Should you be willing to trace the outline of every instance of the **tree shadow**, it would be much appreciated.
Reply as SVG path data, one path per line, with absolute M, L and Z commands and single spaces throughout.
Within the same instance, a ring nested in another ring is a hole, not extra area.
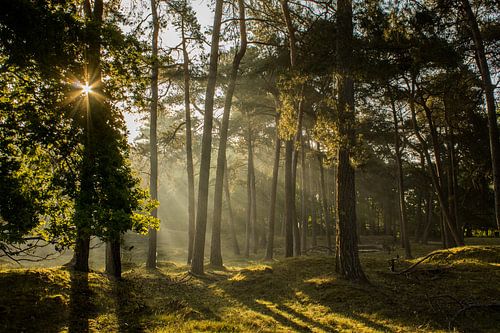
M 91 299 L 92 297 L 92 292 L 89 286 L 89 277 L 87 272 L 77 272 L 70 268 L 70 302 L 69 307 L 70 309 L 68 331 L 71 333 L 84 333 L 89 332 L 89 320 L 93 312 L 95 312 L 94 306 Z
M 140 320 L 145 310 L 145 306 L 141 303 L 135 301 L 131 292 L 134 283 L 126 279 L 121 279 L 113 281 L 113 294 L 116 304 L 116 314 L 118 322 L 118 332 L 122 333 L 125 332 L 143 332 L 144 328 Z

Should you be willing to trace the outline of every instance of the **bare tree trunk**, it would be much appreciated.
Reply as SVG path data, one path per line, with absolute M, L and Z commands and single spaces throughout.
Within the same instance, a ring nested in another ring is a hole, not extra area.
M 284 214 L 285 224 L 285 257 L 289 257 L 293 256 L 293 224 L 294 224 L 292 211 L 294 204 L 294 199 L 292 195 L 292 161 L 293 141 L 288 139 L 285 143 L 285 168 L 284 172 L 285 182 L 285 210 Z
M 287 227 L 285 231 L 290 231 L 290 235 L 286 232 L 285 243 L 285 255 L 286 257 L 300 254 L 300 241 L 296 217 L 295 197 L 296 179 L 296 157 L 294 144 L 299 130 L 301 130 L 302 115 L 300 111 L 303 108 L 299 105 L 298 123 L 297 130 L 295 137 L 288 139 L 285 145 L 285 211 Z M 283 16 L 287 29 L 289 44 L 290 66 L 290 70 L 294 70 L 296 66 L 297 56 L 297 49 L 295 32 L 288 4 L 288 0 L 280 0 L 280 3 Z M 289 253 L 289 248 L 291 248 L 291 252 Z
M 325 224 L 327 244 L 329 254 L 332 254 L 331 227 L 331 216 L 329 207 L 328 198 L 325 180 L 323 163 L 319 145 L 319 142 L 317 145 L 320 174 L 320 180 L 321 200 L 323 209 L 323 213 L 325 218 Z
M 204 257 L 207 217 L 208 196 L 212 139 L 213 117 L 215 87 L 216 83 L 219 53 L 219 44 L 221 25 L 223 6 L 223 0 L 216 0 L 214 20 L 211 44 L 210 61 L 205 103 L 201 158 L 199 178 L 199 184 L 197 210 L 195 239 L 193 257 L 191 268 L 192 272 L 196 274 L 204 274 Z
M 229 188 L 228 170 L 227 165 L 227 160 L 226 162 L 226 170 L 224 174 L 225 181 L 224 182 L 225 192 L 227 204 L 229 221 L 230 225 L 231 235 L 232 236 L 233 250 L 235 255 L 240 255 L 240 250 L 238 242 L 236 230 L 235 229 L 233 212 L 231 204 Z
M 229 119 L 236 82 L 240 63 L 246 51 L 247 45 L 245 14 L 245 6 L 243 0 L 238 0 L 240 33 L 240 49 L 235 55 L 232 66 L 229 83 L 226 93 L 225 102 L 220 132 L 220 136 L 217 163 L 214 199 L 213 226 L 212 231 L 211 248 L 210 263 L 215 266 L 222 266 L 223 262 L 222 259 L 220 234 L 221 230 L 222 200 L 223 184 L 226 160 L 226 151 L 228 135 Z
M 187 9 L 187 1 L 185 0 L 184 3 L 184 12 L 181 16 L 181 28 L 182 40 L 183 62 L 184 90 L 185 121 L 186 123 L 186 160 L 188 201 L 188 254 L 187 263 L 190 264 L 192 260 L 194 246 L 195 224 L 195 195 L 194 172 L 192 145 L 192 125 L 191 116 L 190 93 L 189 52 L 188 54 L 185 32 L 185 25 L 184 16 Z
M 397 112 L 394 100 L 391 93 L 391 89 L 389 87 L 389 94 L 391 94 L 391 107 L 393 115 L 394 132 L 395 148 L 395 152 L 397 168 L 398 189 L 399 197 L 400 218 L 401 226 L 401 230 L 403 246 L 405 249 L 405 259 L 412 259 L 407 223 L 406 203 L 404 194 L 405 192 L 403 175 L 402 156 L 400 145 L 399 125 L 398 124 Z
M 278 114 L 276 117 L 276 131 L 275 150 L 274 157 L 273 172 L 271 186 L 271 198 L 269 216 L 268 237 L 267 241 L 266 256 L 266 260 L 269 260 L 273 259 L 274 243 L 275 224 L 276 206 L 277 185 L 278 181 L 279 166 L 281 146 L 281 141 L 279 137 L 278 128 Z
M 337 105 L 339 116 L 339 134 L 343 141 L 338 150 L 337 192 L 337 219 L 336 242 L 336 271 L 345 278 L 352 281 L 367 281 L 358 257 L 358 244 L 356 216 L 356 204 L 355 175 L 354 168 L 351 164 L 352 150 L 355 144 L 355 121 L 354 86 L 351 69 L 353 30 L 352 17 L 352 0 L 337 0 L 337 62 L 339 70 L 336 74 L 338 97 Z
M 153 23 L 152 50 L 152 57 L 151 96 L 150 117 L 150 195 L 153 200 L 158 200 L 158 162 L 157 139 L 157 120 L 158 98 L 158 80 L 159 72 L 158 49 L 159 24 L 157 10 L 157 4 L 156 0 L 151 0 L 151 10 Z M 146 267 L 152 269 L 156 268 L 157 258 L 157 233 L 156 229 L 149 229 L 149 235 L 148 254 Z M 151 212 L 152 216 L 157 217 L 157 210 L 156 208 Z
M 497 228 L 500 229 L 500 144 L 494 93 L 494 86 L 491 81 L 490 71 L 486 56 L 483 40 L 476 17 L 472 10 L 469 0 L 461 0 L 469 25 L 471 31 L 476 53 L 476 62 L 481 74 L 486 103 L 488 121 L 490 145 L 494 191 L 495 195 L 495 209 Z
M 121 278 L 121 255 L 120 240 L 120 236 L 115 236 L 113 240 L 106 243 L 106 258 L 107 256 L 106 263 L 107 261 L 105 272 L 117 278 Z
M 250 149 L 249 154 L 251 154 L 250 165 L 249 165 L 251 172 L 251 201 L 252 205 L 251 224 L 251 233 L 253 240 L 253 253 L 256 254 L 258 247 L 258 236 L 257 213 L 257 204 L 256 187 L 255 170 L 253 152 L 253 140 L 251 135 L 250 145 Z
M 302 227 L 301 233 L 302 237 L 301 242 L 301 246 L 303 250 L 307 250 L 308 219 L 309 221 L 308 201 L 309 191 L 308 189 L 309 185 L 306 174 L 307 170 L 306 168 L 305 153 L 305 149 L 304 138 L 301 134 L 300 138 L 301 148 L 301 210 L 301 215 Z
M 317 177 L 312 166 L 313 162 L 308 163 L 308 174 L 309 174 L 308 178 L 311 184 L 310 199 L 311 223 L 311 242 L 312 247 L 317 247 L 317 204 L 316 199 L 317 187 Z

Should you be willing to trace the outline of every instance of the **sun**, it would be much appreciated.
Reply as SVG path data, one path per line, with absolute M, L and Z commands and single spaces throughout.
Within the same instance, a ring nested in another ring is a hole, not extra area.
M 82 93 L 86 94 L 87 95 L 92 92 L 91 86 L 86 83 L 84 84 L 82 84 L 81 87 Z

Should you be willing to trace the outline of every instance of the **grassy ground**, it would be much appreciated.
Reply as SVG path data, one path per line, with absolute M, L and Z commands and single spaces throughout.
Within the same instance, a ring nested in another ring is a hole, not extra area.
M 382 251 L 370 252 L 374 244 L 383 242 L 380 238 L 362 239 L 364 252 L 360 254 L 363 266 L 370 281 L 370 285 L 356 285 L 344 281 L 334 274 L 334 258 L 319 254 L 270 262 L 248 261 L 236 258 L 228 260 L 226 270 L 208 269 L 205 277 L 194 277 L 187 274 L 188 267 L 178 262 L 162 261 L 156 271 L 148 271 L 130 260 L 122 281 L 115 281 L 98 271 L 84 274 L 60 267 L 46 268 L 3 268 L 0 272 L 0 332 L 272 332 L 447 332 L 451 321 L 452 329 L 461 332 L 500 332 L 500 309 L 496 307 L 473 307 L 453 318 L 459 310 L 471 304 L 482 305 L 500 302 L 500 243 L 498 239 L 471 239 L 466 243 L 479 245 L 440 251 L 406 274 L 394 274 L 389 271 L 387 260 L 402 252 L 399 248 L 391 254 Z M 437 243 L 424 246 L 414 244 L 414 255 L 422 256 L 438 248 Z M 414 262 L 399 261 L 396 265 L 397 271 L 409 266 Z

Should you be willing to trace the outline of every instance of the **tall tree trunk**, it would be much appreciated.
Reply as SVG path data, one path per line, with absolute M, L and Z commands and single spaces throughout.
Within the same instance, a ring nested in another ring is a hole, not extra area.
M 471 31 L 476 53 L 476 62 L 481 74 L 486 103 L 488 121 L 490 145 L 494 191 L 495 195 L 495 209 L 497 228 L 500 229 L 500 144 L 494 93 L 494 86 L 491 80 L 490 71 L 486 56 L 483 40 L 476 17 L 472 10 L 469 0 L 461 0 L 469 25 Z
M 183 65 L 184 87 L 184 104 L 185 108 L 186 136 L 186 160 L 188 201 L 188 254 L 187 263 L 190 264 L 192 260 L 193 252 L 195 228 L 195 196 L 194 173 L 192 146 L 192 125 L 191 116 L 190 93 L 189 53 L 188 52 L 185 31 L 185 23 L 184 18 L 187 7 L 187 0 L 184 0 L 184 11 L 181 16 L 182 49 L 183 53 Z
M 252 211 L 251 218 L 251 235 L 253 239 L 252 241 L 253 249 L 253 253 L 256 254 L 259 245 L 258 238 L 257 212 L 257 204 L 256 187 L 255 168 L 254 164 L 253 147 L 253 136 L 250 136 L 250 140 L 249 142 L 250 148 L 249 152 L 250 156 L 250 165 L 249 165 L 251 172 L 250 184 L 251 186 L 251 200 L 252 206 L 251 213 Z
M 254 234 L 255 232 L 255 224 L 254 226 L 256 212 L 254 207 L 255 203 L 254 204 L 255 195 L 254 197 L 255 186 L 253 165 L 253 161 L 252 130 L 251 130 L 249 113 L 247 111 L 247 123 L 248 127 L 247 132 L 247 155 L 248 153 L 247 162 L 247 211 L 246 232 L 245 255 L 248 258 L 250 254 L 251 244 L 252 246 L 252 239 L 255 244 Z
M 205 103 L 204 124 L 202 142 L 201 160 L 200 164 L 198 197 L 196 223 L 196 227 L 193 258 L 191 268 L 192 272 L 196 274 L 204 274 L 204 257 L 207 217 L 208 196 L 212 139 L 213 117 L 215 87 L 216 83 L 219 53 L 219 44 L 223 5 L 223 0 L 216 0 L 214 20 L 211 44 L 210 61 Z
M 305 153 L 305 149 L 304 138 L 301 134 L 300 138 L 301 148 L 300 152 L 301 154 L 301 215 L 302 227 L 301 233 L 302 237 L 301 242 L 301 248 L 305 251 L 307 248 L 308 220 L 309 220 L 308 203 L 308 199 L 309 193 L 308 189 L 309 185 L 306 174 L 307 170 L 306 168 Z
M 296 218 L 295 195 L 296 181 L 296 162 L 294 141 L 298 133 L 292 138 L 288 138 L 285 147 L 285 213 L 287 226 L 286 230 L 285 245 L 285 255 L 286 257 L 300 254 L 300 240 L 298 232 L 298 228 Z M 288 0 L 280 0 L 280 3 L 283 16 L 287 29 L 289 45 L 290 66 L 290 70 L 294 71 L 296 67 L 297 57 L 297 49 L 295 32 L 288 4 Z M 299 105 L 298 123 L 297 130 L 301 129 L 302 116 L 300 110 L 303 108 Z M 288 252 L 289 248 L 292 249 L 290 253 Z M 290 230 L 290 235 L 286 232 Z
M 226 160 L 226 152 L 230 112 L 240 63 L 246 51 L 247 45 L 247 38 L 245 16 L 245 5 L 243 0 L 238 0 L 239 14 L 240 38 L 240 49 L 237 51 L 233 60 L 232 69 L 230 76 L 229 84 L 226 92 L 224 109 L 220 131 L 220 136 L 217 163 L 215 187 L 214 200 L 213 225 L 212 230 L 211 248 L 210 263 L 215 266 L 222 266 L 221 238 L 220 236 L 222 208 L 222 200 L 223 184 Z
M 321 201 L 323 209 L 323 214 L 325 218 L 325 224 L 327 244 L 329 254 L 332 254 L 331 227 L 331 217 L 328 200 L 327 189 L 325 179 L 323 163 L 319 145 L 319 142 L 317 145 L 319 166 L 320 172 L 320 179 Z
M 284 214 L 285 232 L 285 257 L 289 257 L 293 256 L 293 224 L 294 224 L 292 211 L 294 206 L 294 199 L 292 195 L 292 165 L 293 143 L 292 139 L 285 142 L 285 168 L 284 172 L 285 182 L 285 210 Z
M 400 219 L 401 225 L 401 231 L 403 246 L 405 250 L 405 259 L 412 259 L 407 222 L 407 217 L 405 196 L 404 179 L 402 161 L 402 154 L 400 144 L 401 141 L 399 133 L 399 127 L 396 107 L 395 102 L 392 96 L 391 89 L 389 89 L 389 94 L 391 94 L 391 107 L 393 115 L 394 133 L 395 147 L 395 151 L 397 170 L 398 187 L 399 199 Z
M 150 195 L 153 200 L 158 200 L 158 162 L 157 139 L 157 121 L 158 99 L 158 80 L 159 72 L 158 49 L 159 21 L 158 22 L 157 4 L 156 0 L 151 0 L 151 8 L 153 29 L 152 44 L 152 64 L 151 87 L 150 127 Z M 156 268 L 157 258 L 157 233 L 156 229 L 149 229 L 149 235 L 148 254 L 146 266 L 151 269 Z M 151 213 L 153 217 L 157 217 L 157 210 L 156 207 Z
M 317 244 L 317 208 L 316 195 L 318 191 L 317 180 L 317 176 L 314 171 L 313 167 L 313 163 L 311 160 L 308 164 L 308 178 L 310 182 L 310 194 L 309 198 L 310 200 L 311 222 L 311 246 L 316 248 Z
M 224 180 L 225 193 L 228 211 L 228 215 L 230 227 L 233 246 L 233 250 L 234 254 L 239 256 L 240 254 L 240 248 L 238 242 L 236 230 L 235 228 L 233 212 L 231 204 L 229 188 L 229 180 L 228 175 L 227 160 L 226 162 L 226 170 L 224 174 L 225 182 Z
M 351 70 L 353 30 L 352 15 L 352 0 L 337 0 L 337 60 L 338 70 L 336 76 L 338 96 L 337 105 L 339 116 L 339 135 L 343 139 L 338 150 L 337 192 L 337 219 L 336 242 L 336 271 L 345 278 L 352 281 L 367 281 L 359 260 L 356 215 L 355 171 L 350 161 L 355 143 L 355 122 L 354 85 Z
M 269 216 L 268 237 L 267 241 L 266 256 L 266 260 L 270 260 L 273 259 L 274 243 L 275 224 L 276 206 L 277 186 L 278 180 L 279 166 L 281 147 L 281 141 L 279 137 L 278 128 L 279 117 L 280 116 L 276 115 L 276 133 L 275 148 L 273 170 L 271 186 L 271 198 Z

